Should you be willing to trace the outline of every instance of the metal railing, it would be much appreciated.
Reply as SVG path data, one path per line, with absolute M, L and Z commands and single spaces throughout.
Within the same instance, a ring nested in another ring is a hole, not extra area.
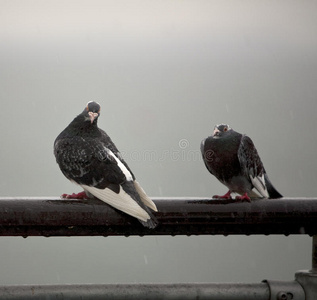
M 247 202 L 213 200 L 202 198 L 152 198 L 160 211 L 155 214 L 160 224 L 154 229 L 149 229 L 142 226 L 137 220 L 118 211 L 98 200 L 61 200 L 57 198 L 0 198 L 0 236 L 86 236 L 175 235 L 227 235 L 238 234 L 247 235 L 260 234 L 264 235 L 275 234 L 289 235 L 294 234 L 304 234 L 313 236 L 312 269 L 307 271 L 300 271 L 295 274 L 295 280 L 282 282 L 267 280 L 257 284 L 166 284 L 96 285 L 92 284 L 76 285 L 54 285 L 0 286 L 0 299 L 44 299 L 83 299 L 194 299 L 227 299 L 236 300 L 261 299 L 265 300 L 276 299 L 282 300 L 297 299 L 317 300 L 317 198 L 286 198 L 270 200 L 264 199 Z
M 149 229 L 142 226 L 136 219 L 116 210 L 99 200 L 61 200 L 57 198 L 0 198 L 0 235 L 5 236 L 87 236 L 140 235 L 221 235 L 240 234 L 244 235 L 259 234 L 281 234 L 285 235 L 300 234 L 317 235 L 317 199 L 299 198 L 287 198 L 271 200 L 267 199 L 244 202 L 213 200 L 198 198 L 187 199 L 183 198 L 152 198 L 160 211 L 155 214 L 160 224 L 154 229 Z

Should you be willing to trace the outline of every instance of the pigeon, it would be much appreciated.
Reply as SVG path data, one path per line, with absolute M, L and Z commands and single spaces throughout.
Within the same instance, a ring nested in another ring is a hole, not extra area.
M 215 176 L 218 180 L 226 186 L 229 190 L 224 196 L 214 195 L 213 198 L 224 199 L 231 199 L 231 193 L 241 194 L 235 198 L 237 199 L 251 202 L 251 198 L 261 197 L 274 199 L 283 197 L 273 186 L 267 175 L 262 162 L 252 141 L 247 135 L 236 132 L 226 124 L 220 124 L 215 126 L 212 136 L 208 137 L 201 142 L 201 151 L 204 162 L 209 172 Z
M 151 210 L 157 211 L 156 205 L 146 194 L 140 185 L 135 179 L 134 175 L 123 158 L 115 145 L 105 131 L 101 130 L 97 125 L 98 118 L 100 115 L 100 106 L 98 102 L 90 101 L 82 112 L 59 134 L 54 143 L 54 153 L 57 162 L 62 172 L 66 178 L 82 187 L 84 191 L 77 194 L 63 194 L 61 198 L 89 199 L 95 197 L 119 210 L 136 218 L 146 227 L 151 228 L 155 228 L 158 223 Z

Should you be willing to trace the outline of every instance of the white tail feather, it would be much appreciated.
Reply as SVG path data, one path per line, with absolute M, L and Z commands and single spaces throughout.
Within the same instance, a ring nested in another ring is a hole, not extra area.
M 152 210 L 157 212 L 158 211 L 156 206 L 154 202 L 148 197 L 143 189 L 137 181 L 134 181 L 134 185 L 136 189 L 136 190 L 140 197 L 143 203 L 148 207 L 152 209 Z
M 117 194 L 111 190 L 107 188 L 103 189 L 100 189 L 93 187 L 85 185 L 81 185 L 83 189 L 87 191 L 99 199 L 112 206 L 128 214 L 145 222 L 151 218 L 148 213 L 138 205 L 136 201 L 132 199 L 130 195 L 129 195 L 123 190 L 120 185 L 120 192 Z
M 269 196 L 265 183 L 264 179 L 264 175 L 260 176 L 262 177 L 254 177 L 250 176 L 251 181 L 254 186 L 256 189 L 263 197 L 268 198 Z

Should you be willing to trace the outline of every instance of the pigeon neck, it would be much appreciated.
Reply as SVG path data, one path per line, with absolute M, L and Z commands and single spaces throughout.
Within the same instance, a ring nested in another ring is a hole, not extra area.
M 79 135 L 93 135 L 94 132 L 99 132 L 97 124 L 97 119 L 94 120 L 93 123 L 84 119 L 85 118 L 81 115 L 80 115 L 76 117 L 70 125 L 69 125 L 74 132 Z

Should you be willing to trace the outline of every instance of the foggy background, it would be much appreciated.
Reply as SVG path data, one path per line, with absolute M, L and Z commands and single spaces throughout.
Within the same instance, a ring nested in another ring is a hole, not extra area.
M 58 196 L 64 193 L 80 192 L 79 188 L 64 177 L 57 166 L 53 152 L 53 143 L 56 137 L 91 100 L 101 103 L 100 127 L 110 135 L 143 187 L 150 196 L 192 196 L 207 197 L 228 191 L 205 169 L 199 150 L 201 140 L 211 134 L 216 123 L 227 123 L 234 129 L 251 137 L 256 146 L 271 180 L 277 189 L 285 196 L 304 197 L 316 196 L 316 184 L 317 40 L 317 3 L 313 1 L 58 1 L 0 1 L 0 102 L 1 149 L 0 154 L 0 196 Z M 311 268 L 311 237 L 297 236 L 263 236 L 121 237 L 39 238 L 0 237 L 0 284 L 172 282 L 258 282 L 263 279 L 292 280 L 296 270 Z

